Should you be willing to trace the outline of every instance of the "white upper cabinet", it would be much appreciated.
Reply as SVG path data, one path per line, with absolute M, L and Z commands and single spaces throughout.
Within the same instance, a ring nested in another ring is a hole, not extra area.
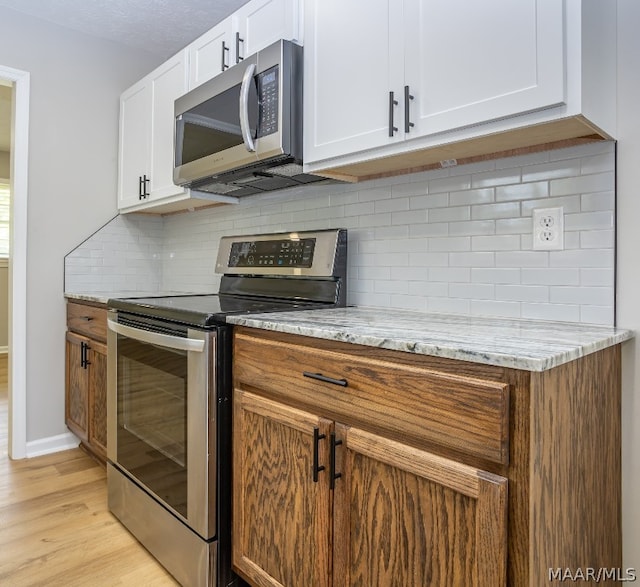
M 305 110 L 305 161 L 311 154 L 311 161 L 379 146 L 397 140 L 397 136 L 390 136 L 390 126 L 397 126 L 400 115 L 399 105 L 392 105 L 390 100 L 398 101 L 404 84 L 404 71 L 399 41 L 393 37 L 400 32 L 402 13 L 398 10 L 397 0 L 313 0 L 306 5 L 304 94 Z M 393 99 L 390 93 L 396 88 Z
M 120 209 L 139 204 L 142 199 L 142 189 L 144 180 L 150 173 L 148 154 L 149 154 L 150 130 L 150 87 L 146 80 L 141 80 L 122 94 L 120 100 L 119 156 L 118 177 L 118 208 Z
M 403 129 L 409 136 L 431 134 L 564 103 L 563 2 L 556 0 L 493 0 L 489 2 L 470 2 L 466 0 L 405 0 L 404 27 L 405 44 L 404 59 L 405 84 L 414 98 L 403 105 L 415 126 Z
M 233 41 L 232 17 L 229 17 L 202 35 L 188 46 L 189 56 L 189 88 L 193 88 L 214 77 L 231 66 L 235 61 L 235 57 L 232 53 Z
M 302 26 L 299 0 L 252 0 L 237 10 L 233 15 L 234 27 L 234 54 L 236 63 L 281 39 L 285 39 L 301 43 L 302 37 Z
M 447 160 L 464 159 L 597 134 L 608 139 L 616 126 L 610 112 L 615 112 L 615 14 L 601 3 L 585 0 L 489 0 L 481 3 L 462 0 L 305 0 L 304 170 L 353 181 L 419 169 Z
M 152 201 L 170 196 L 179 196 L 185 193 L 184 189 L 173 184 L 172 177 L 173 172 L 174 100 L 187 91 L 187 72 L 186 63 L 187 53 L 184 49 L 122 94 L 120 102 L 120 137 L 119 160 L 118 209 L 142 208 Z
M 190 63 L 189 88 L 193 88 L 214 77 L 230 67 L 238 63 L 244 58 L 281 39 L 301 41 L 302 24 L 300 10 L 300 0 L 251 0 L 232 15 L 205 33 L 188 46 Z

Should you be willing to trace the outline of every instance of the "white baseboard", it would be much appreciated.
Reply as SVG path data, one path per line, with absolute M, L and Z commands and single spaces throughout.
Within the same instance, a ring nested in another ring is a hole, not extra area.
M 78 438 L 71 432 L 67 432 L 59 435 L 54 436 L 27 442 L 26 451 L 26 457 L 29 458 L 67 450 L 78 447 L 80 442 Z

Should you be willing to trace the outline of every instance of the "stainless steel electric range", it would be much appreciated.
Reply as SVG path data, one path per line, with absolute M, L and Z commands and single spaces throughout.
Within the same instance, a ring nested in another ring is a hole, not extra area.
M 221 238 L 215 271 L 222 273 L 219 294 L 117 299 L 108 300 L 108 507 L 181 584 L 192 586 L 228 586 L 240 581 L 231 570 L 231 430 L 232 426 L 231 339 L 232 326 L 225 323 L 228 315 L 344 306 L 346 301 L 347 233 L 342 229 Z

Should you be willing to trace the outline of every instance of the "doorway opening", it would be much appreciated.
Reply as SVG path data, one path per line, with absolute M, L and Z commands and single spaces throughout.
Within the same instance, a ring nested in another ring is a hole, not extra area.
M 0 65 L 0 85 L 11 88 L 11 104 L 9 164 L 9 182 L 11 198 L 10 212 L 8 280 L 7 393 L 7 426 L 8 456 L 13 459 L 26 458 L 26 275 L 27 231 L 27 196 L 30 76 L 27 72 Z

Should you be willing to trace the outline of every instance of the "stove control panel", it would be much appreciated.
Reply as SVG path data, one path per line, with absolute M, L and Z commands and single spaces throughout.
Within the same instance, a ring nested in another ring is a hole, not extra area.
M 299 238 L 301 239 L 264 240 L 232 242 L 229 255 L 228 268 L 274 268 L 278 267 L 301 268 L 308 268 L 312 266 L 316 240 L 315 238 Z
M 268 277 L 333 278 L 346 275 L 347 251 L 347 230 L 343 229 L 331 229 L 230 236 L 223 236 L 220 240 L 215 267 L 215 271 L 220 274 L 237 276 Z

